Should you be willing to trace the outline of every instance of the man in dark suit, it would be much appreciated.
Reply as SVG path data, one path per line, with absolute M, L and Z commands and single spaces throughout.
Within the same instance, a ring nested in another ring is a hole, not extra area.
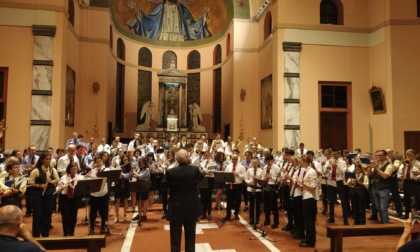
M 188 153 L 186 150 L 180 149 L 176 155 L 176 159 L 179 165 L 179 166 L 168 170 L 166 176 L 166 181 L 162 181 L 163 185 L 169 188 L 170 195 L 168 205 L 168 211 L 167 218 L 170 222 L 171 252 L 179 252 L 181 249 L 181 245 L 182 227 L 184 227 L 185 237 L 185 252 L 191 252 L 195 251 L 195 241 L 196 223 L 197 219 L 201 214 L 201 210 L 199 196 L 199 192 L 197 187 L 198 183 L 204 176 L 197 167 L 188 165 Z

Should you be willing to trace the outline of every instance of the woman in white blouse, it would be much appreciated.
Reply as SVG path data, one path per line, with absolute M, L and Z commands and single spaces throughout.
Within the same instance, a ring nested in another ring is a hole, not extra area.
M 56 192 L 60 192 L 60 200 L 61 208 L 62 222 L 63 232 L 64 236 L 74 236 L 74 233 L 77 220 L 77 215 L 81 197 L 74 195 L 74 190 L 76 185 L 79 180 L 83 180 L 85 178 L 83 176 L 77 173 L 79 168 L 76 162 L 72 162 L 67 166 L 65 175 L 61 177 L 56 189 Z

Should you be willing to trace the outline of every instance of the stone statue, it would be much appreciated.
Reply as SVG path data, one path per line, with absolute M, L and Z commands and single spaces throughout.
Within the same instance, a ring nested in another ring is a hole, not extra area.
M 142 108 L 140 115 L 140 119 L 141 121 L 144 117 L 145 118 L 144 123 L 141 124 L 137 126 L 136 130 L 150 130 L 151 128 L 152 107 L 152 105 L 151 101 L 146 101 L 148 102 L 145 102 Z
M 189 105 L 190 118 L 191 122 L 191 129 L 194 131 L 205 131 L 205 127 L 200 125 L 200 124 L 202 121 L 202 116 L 200 106 L 196 103 L 194 103 Z

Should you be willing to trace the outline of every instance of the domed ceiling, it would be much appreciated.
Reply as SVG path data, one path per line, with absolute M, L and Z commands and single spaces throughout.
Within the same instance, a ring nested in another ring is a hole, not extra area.
M 90 7 L 109 7 L 111 13 L 114 26 L 120 33 L 129 38 L 145 43 L 161 46 L 169 46 L 184 47 L 207 44 L 212 42 L 224 35 L 230 24 L 233 18 L 244 18 L 249 19 L 249 0 L 90 0 Z

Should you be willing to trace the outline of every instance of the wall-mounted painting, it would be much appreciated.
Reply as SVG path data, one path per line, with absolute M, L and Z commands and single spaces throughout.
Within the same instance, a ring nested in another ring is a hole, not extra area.
M 68 66 L 67 65 L 66 76 L 66 93 L 65 114 L 65 125 L 68 126 L 74 126 L 74 121 L 75 101 L 75 79 L 76 75 L 75 71 Z
M 272 92 L 272 75 L 269 75 L 261 81 L 261 129 L 268 129 L 272 128 L 273 110 L 272 103 L 273 105 Z
M 216 34 L 221 33 L 228 28 L 228 19 L 232 14 L 232 9 L 229 16 L 226 0 L 215 0 L 211 1 L 205 0 L 114 0 L 114 4 L 111 8 L 111 13 L 116 27 L 126 35 L 133 38 L 141 40 L 145 38 L 160 41 L 174 42 L 195 41 L 213 37 Z M 231 10 L 231 3 L 228 4 Z
M 386 113 L 386 106 L 384 96 L 381 88 L 374 86 L 369 90 L 370 96 L 370 98 L 374 114 L 385 113 Z

